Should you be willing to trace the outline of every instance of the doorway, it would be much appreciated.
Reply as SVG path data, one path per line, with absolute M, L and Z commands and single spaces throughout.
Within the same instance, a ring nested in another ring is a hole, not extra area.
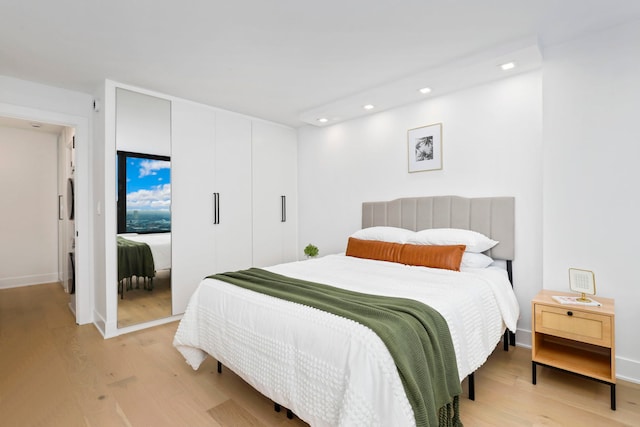
M 93 323 L 91 295 L 93 294 L 92 283 L 90 279 L 89 262 L 92 252 L 90 246 L 92 231 L 89 226 L 89 212 L 90 208 L 89 199 L 89 122 L 88 117 L 64 114 L 51 111 L 36 109 L 10 104 L 0 103 L 0 117 L 12 120 L 16 119 L 24 121 L 29 126 L 33 123 L 38 123 L 42 126 L 56 126 L 75 129 L 75 152 L 74 159 L 75 189 L 74 193 L 75 205 L 74 219 L 75 241 L 72 245 L 74 252 L 75 291 L 74 298 L 69 300 L 69 307 L 75 315 L 77 324 L 84 324 Z M 49 270 L 49 275 L 52 271 L 57 274 L 50 281 L 59 281 L 58 271 L 68 271 L 69 259 L 66 253 L 63 265 Z M 56 199 L 52 209 L 48 208 L 48 214 L 57 223 L 59 217 L 58 204 Z M 35 278 L 41 284 L 47 280 Z
M 72 213 L 67 208 L 73 205 L 73 189 L 67 184 L 73 181 L 73 143 L 75 130 L 73 128 L 30 120 L 0 117 L 0 144 L 2 155 L 2 168 L 0 186 L 2 197 L 8 206 L 3 211 L 1 225 L 3 238 L 0 244 L 0 253 L 5 261 L 0 272 L 0 287 L 5 288 L 59 282 L 67 293 L 73 294 L 73 279 L 76 267 L 72 268 L 75 232 Z M 75 316 L 75 304 L 70 301 L 69 305 Z

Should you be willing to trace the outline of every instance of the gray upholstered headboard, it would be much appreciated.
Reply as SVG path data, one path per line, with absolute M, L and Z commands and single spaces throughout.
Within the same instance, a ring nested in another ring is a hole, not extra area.
M 455 196 L 435 196 L 433 197 L 403 198 L 385 202 L 364 202 L 362 209 L 362 227 L 381 226 L 391 226 L 409 229 L 416 231 L 431 228 L 454 228 L 467 229 L 479 232 L 499 242 L 496 246 L 489 251 L 489 255 L 495 259 L 514 260 L 515 217 L 515 197 L 466 198 Z

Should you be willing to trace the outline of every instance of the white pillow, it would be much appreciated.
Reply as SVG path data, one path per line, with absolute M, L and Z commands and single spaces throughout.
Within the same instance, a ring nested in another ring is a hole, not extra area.
M 466 252 L 479 253 L 486 251 L 499 243 L 480 233 L 470 230 L 446 228 L 437 228 L 422 230 L 414 233 L 406 242 L 410 244 L 450 245 L 466 245 Z
M 465 251 L 462 258 L 461 265 L 462 268 L 485 268 L 493 263 L 493 259 L 490 257 L 481 253 L 474 253 Z
M 372 240 L 396 243 L 404 243 L 416 233 L 411 230 L 400 228 L 384 226 L 376 226 L 374 227 L 364 228 L 352 234 L 350 237 L 362 240 Z

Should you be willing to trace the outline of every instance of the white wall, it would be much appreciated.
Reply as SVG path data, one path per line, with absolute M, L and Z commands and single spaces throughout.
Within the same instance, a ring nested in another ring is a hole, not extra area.
M 0 288 L 38 284 L 58 281 L 58 208 L 57 185 L 57 135 L 47 133 L 8 127 L 0 127 L 0 197 L 3 207 L 0 211 L 0 275 Z
M 640 181 L 640 128 L 638 121 L 640 101 L 640 21 L 544 50 L 543 103 L 544 116 L 543 253 L 544 268 L 543 281 L 545 288 L 564 290 L 568 287 L 568 267 L 587 268 L 595 272 L 598 295 L 616 299 L 616 348 L 618 376 L 640 382 L 640 342 L 637 338 L 638 306 L 640 299 L 640 280 L 636 270 L 637 244 L 640 239 L 640 190 L 636 189 Z
M 459 195 L 469 197 L 516 196 L 516 258 L 513 264 L 515 287 L 522 314 L 519 325 L 526 332 L 517 338 L 530 343 L 530 299 L 541 289 L 541 165 L 542 93 L 540 72 L 533 72 L 463 91 L 324 128 L 304 127 L 299 130 L 298 172 L 299 176 L 299 251 L 309 242 L 318 246 L 322 255 L 345 250 L 348 235 L 361 227 L 361 202 L 387 200 L 410 196 Z M 407 130 L 439 122 L 443 124 L 443 170 L 408 174 Z
M 115 249 L 107 251 L 107 235 L 115 236 L 116 230 L 116 223 L 115 213 L 111 215 L 111 203 L 115 204 L 115 191 L 116 185 L 115 166 L 106 167 L 115 163 L 115 145 L 111 146 L 109 151 L 106 147 L 106 141 L 115 141 L 115 129 L 106 126 L 106 121 L 114 122 L 115 112 L 105 107 L 109 102 L 113 102 L 114 92 L 106 90 L 105 84 L 101 82 L 95 93 L 96 99 L 100 99 L 100 108 L 94 113 L 93 128 L 93 151 L 92 166 L 94 177 L 91 191 L 97 208 L 93 233 L 94 245 L 94 296 L 92 303 L 94 323 L 104 336 L 107 328 L 108 310 L 107 274 L 109 262 L 114 262 Z M 109 283 L 117 283 L 117 278 L 112 276 Z M 107 198 L 107 186 L 110 192 Z M 111 298 L 117 299 L 117 295 Z

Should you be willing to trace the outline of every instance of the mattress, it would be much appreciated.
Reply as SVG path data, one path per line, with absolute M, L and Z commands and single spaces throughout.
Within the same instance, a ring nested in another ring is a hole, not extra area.
M 231 369 L 264 395 L 290 409 L 302 419 L 315 426 L 356 425 L 415 425 L 415 420 L 392 357 L 380 339 L 369 329 L 353 321 L 312 308 L 257 293 L 212 279 L 204 279 L 193 295 L 174 338 L 174 345 L 196 370 L 209 354 Z M 339 287 L 359 292 L 416 299 L 438 310 L 449 326 L 455 350 L 459 375 L 462 379 L 482 365 L 500 340 L 506 327 L 515 332 L 519 309 L 505 270 L 500 268 L 473 269 L 457 272 L 335 255 L 321 258 L 278 265 L 265 269 L 278 274 Z

